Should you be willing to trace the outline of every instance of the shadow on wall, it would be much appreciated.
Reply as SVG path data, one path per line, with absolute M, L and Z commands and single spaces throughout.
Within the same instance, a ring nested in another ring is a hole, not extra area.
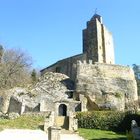
M 124 137 L 120 138 L 115 138 L 111 139 L 113 138 L 109 139 L 111 138 L 106 138 L 94 139 L 88 139 L 91 140 L 127 140 L 127 138 L 122 138 Z
M 74 81 L 73 81 L 69 78 L 66 79 L 61 81 L 59 81 L 67 87 L 67 89 L 72 90 L 74 90 L 75 85 L 74 87 Z
M 8 113 L 14 112 L 19 114 L 23 113 L 24 112 L 24 113 L 29 112 L 39 112 L 40 110 L 40 104 L 39 104 L 33 108 L 26 106 L 28 105 L 23 106 L 23 104 L 14 98 L 12 97 L 11 96 L 8 109 Z M 24 108 L 23 112 L 22 111 L 23 107 Z
M 98 112 L 99 108 L 98 105 L 93 101 L 91 100 L 89 96 L 86 96 L 87 100 L 87 106 L 86 106 L 89 112 L 90 111 L 97 110 Z
M 69 117 L 67 115 L 64 119 L 64 124 L 63 122 L 62 128 L 68 130 L 69 128 Z
M 10 100 L 8 109 L 8 113 L 14 112 L 20 114 L 21 113 L 22 103 L 16 100 L 15 98 L 11 97 Z

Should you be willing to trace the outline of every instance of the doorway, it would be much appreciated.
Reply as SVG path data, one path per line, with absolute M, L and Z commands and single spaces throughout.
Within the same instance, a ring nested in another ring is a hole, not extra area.
M 65 104 L 61 104 L 59 107 L 59 116 L 67 116 L 67 106 Z

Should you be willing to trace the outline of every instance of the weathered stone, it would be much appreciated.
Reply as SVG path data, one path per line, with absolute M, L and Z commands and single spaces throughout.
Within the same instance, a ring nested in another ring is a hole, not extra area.
M 63 74 L 49 72 L 42 76 L 37 84 L 32 87 L 28 88 L 22 88 L 18 87 L 5 91 L 5 92 L 2 97 L 1 95 L 0 101 L 1 100 L 0 104 L 1 108 L 1 111 L 5 113 L 10 113 L 14 112 L 20 114 L 22 114 L 26 112 L 40 112 L 53 111 L 58 110 L 60 104 L 63 102 L 67 102 L 67 106 L 71 106 L 70 109 L 71 110 L 75 110 L 76 105 L 80 103 L 78 102 L 73 102 L 72 97 L 67 93 L 70 93 L 72 91 L 68 89 L 70 88 L 72 84 L 70 79 L 69 81 L 69 77 Z M 57 102 L 61 102 L 60 101 L 62 102 L 58 104 L 58 106 L 56 106 Z
M 14 113 L 9 113 L 8 115 L 8 119 L 11 119 L 12 120 L 17 118 L 21 116 L 17 113 L 12 112 Z
M 0 107 L 0 111 L 5 114 L 6 114 L 9 106 L 10 96 L 7 92 L 3 92 L 3 94 L 1 96 Z
M 57 72 L 65 74 L 69 76 L 74 82 L 74 87 L 75 93 L 74 98 L 81 101 L 81 109 L 85 111 L 88 110 L 113 109 L 111 110 L 134 110 L 138 107 L 137 103 L 138 101 L 137 88 L 135 79 L 134 74 L 132 69 L 126 66 L 115 65 L 113 38 L 112 35 L 105 26 L 102 21 L 102 16 L 95 14 L 91 19 L 91 20 L 87 22 L 87 27 L 83 31 L 83 50 L 82 54 L 77 55 L 61 60 L 50 66 L 40 71 L 43 76 L 47 72 Z M 79 98 L 78 96 L 79 93 Z
M 52 112 L 53 110 L 55 116 L 70 116 L 70 112 L 92 110 L 108 109 L 115 110 L 133 110 L 137 109 L 137 103 L 138 99 L 136 81 L 132 69 L 128 67 L 118 65 L 114 65 L 114 53 L 113 40 L 112 35 L 103 24 L 102 19 L 100 15 L 95 14 L 87 24 L 87 28 L 83 32 L 83 53 L 78 55 L 61 60 L 54 64 L 40 71 L 42 76 L 41 76 L 38 82 L 33 87 L 27 88 L 16 88 L 5 91 L 5 93 L 1 96 L 0 94 L 0 111 L 4 113 L 9 113 L 13 112 L 21 114 L 27 112 L 48 112 L 46 111 Z
M 53 126 L 49 128 L 48 131 L 48 140 L 60 140 L 61 129 L 62 128 Z
M 79 64 L 81 65 L 78 64 L 77 69 L 77 75 L 76 92 L 83 95 L 87 98 L 87 105 L 86 103 L 87 110 L 109 109 L 115 110 L 134 109 L 136 105 L 135 102 L 137 102 L 138 98 L 137 93 L 137 89 L 135 77 L 132 69 L 128 67 L 116 65 L 102 64 L 98 63 L 91 65 L 83 63 Z
M 134 120 L 132 120 L 131 125 L 131 129 L 133 137 L 134 140 L 139 140 L 140 138 L 140 127 L 138 127 L 137 122 Z

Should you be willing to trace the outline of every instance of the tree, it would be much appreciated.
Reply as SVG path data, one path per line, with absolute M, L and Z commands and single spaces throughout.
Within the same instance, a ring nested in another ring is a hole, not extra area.
M 32 83 L 35 83 L 37 80 L 37 73 L 35 69 L 33 69 L 31 73 L 31 77 Z
M 8 50 L 4 50 L 3 53 L 0 65 L 0 88 L 11 88 L 15 86 L 23 86 L 28 83 L 29 83 L 30 79 L 29 72 L 30 67 L 32 63 L 32 61 L 31 57 L 26 54 L 26 53 L 19 49 L 6 49 Z
M 3 55 L 3 48 L 0 44 L 0 62 L 1 64 L 1 60 Z

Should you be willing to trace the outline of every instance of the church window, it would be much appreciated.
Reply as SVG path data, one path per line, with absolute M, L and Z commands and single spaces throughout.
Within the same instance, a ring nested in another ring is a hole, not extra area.
M 61 67 L 56 67 L 56 72 L 59 73 L 61 72 Z

